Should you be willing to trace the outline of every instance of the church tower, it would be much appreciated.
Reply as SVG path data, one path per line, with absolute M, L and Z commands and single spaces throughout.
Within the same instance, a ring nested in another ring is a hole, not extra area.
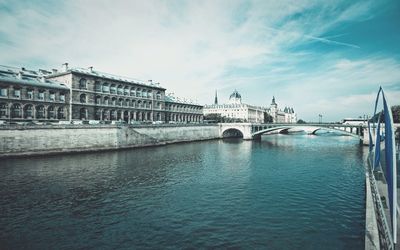
M 273 96 L 272 102 L 270 106 L 270 112 L 271 112 L 270 114 L 273 118 L 273 122 L 276 123 L 277 121 L 277 115 L 278 109 L 277 105 L 278 106 L 276 102 L 275 101 L 275 97 Z
M 215 94 L 214 105 L 218 105 L 218 99 L 217 95 L 217 91 L 216 89 Z

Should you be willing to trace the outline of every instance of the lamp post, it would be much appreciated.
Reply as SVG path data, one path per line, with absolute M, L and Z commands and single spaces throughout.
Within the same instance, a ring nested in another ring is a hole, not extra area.
M 322 123 L 322 116 L 323 115 L 319 114 L 319 123 Z

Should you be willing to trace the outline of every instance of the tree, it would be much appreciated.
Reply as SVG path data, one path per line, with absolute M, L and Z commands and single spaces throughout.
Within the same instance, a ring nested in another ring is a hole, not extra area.
M 204 116 L 204 120 L 210 122 L 212 122 L 219 123 L 224 121 L 223 116 L 222 118 L 220 114 L 208 114 Z
M 392 106 L 391 108 L 393 116 L 393 122 L 396 123 L 400 123 L 400 105 L 394 105 L 396 106 Z
M 264 123 L 273 123 L 273 117 L 269 114 L 266 112 L 264 112 Z
M 304 120 L 300 119 L 297 121 L 297 124 L 306 124 L 306 122 Z

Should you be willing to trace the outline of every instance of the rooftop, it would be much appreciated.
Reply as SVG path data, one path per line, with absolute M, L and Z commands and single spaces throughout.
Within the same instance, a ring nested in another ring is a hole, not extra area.
M 29 70 L 24 68 L 20 68 L 0 65 L 0 81 L 9 82 L 7 83 L 17 84 L 28 85 L 36 87 L 52 88 L 61 89 L 68 89 L 67 86 L 57 81 L 51 80 L 45 78 L 46 74 L 51 72 L 41 69 L 37 71 L 33 70 Z

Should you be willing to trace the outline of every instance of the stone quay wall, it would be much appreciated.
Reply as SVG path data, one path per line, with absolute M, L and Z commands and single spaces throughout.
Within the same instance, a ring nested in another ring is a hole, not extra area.
M 198 124 L 191 125 L 158 125 L 136 126 L 104 125 L 78 125 L 18 126 L 0 127 L 0 157 L 24 156 L 33 155 L 65 153 L 76 152 L 106 150 L 150 146 L 163 145 L 171 143 L 216 139 L 220 137 L 218 125 Z

